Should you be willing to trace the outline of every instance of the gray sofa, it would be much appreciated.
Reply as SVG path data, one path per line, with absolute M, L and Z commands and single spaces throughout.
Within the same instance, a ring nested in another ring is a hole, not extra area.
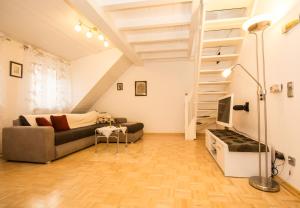
M 107 124 L 98 124 L 69 130 L 61 132 L 54 132 L 53 127 L 43 127 L 21 126 L 19 120 L 13 122 L 13 127 L 3 128 L 2 134 L 3 142 L 3 158 L 12 161 L 18 161 L 42 163 L 46 163 L 57 159 L 82 149 L 93 145 L 95 141 L 95 129 L 101 127 L 109 125 Z M 117 125 L 127 126 L 128 133 L 127 134 L 128 142 L 134 142 L 140 139 L 143 135 L 143 129 L 144 125 L 141 123 L 128 123 L 123 117 Z M 120 133 L 120 142 L 125 142 L 125 135 Z M 112 137 L 109 142 L 116 142 Z M 106 141 L 106 139 L 104 138 L 99 141 Z

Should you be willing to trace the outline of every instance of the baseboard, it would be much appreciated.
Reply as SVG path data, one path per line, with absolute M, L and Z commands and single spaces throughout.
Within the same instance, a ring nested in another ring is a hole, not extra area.
M 166 132 L 144 132 L 145 135 L 164 135 L 169 136 L 167 135 L 172 136 L 184 136 L 184 133 L 180 133 Z
M 281 177 L 277 176 L 276 175 L 275 179 L 279 184 L 292 194 L 298 197 L 299 199 L 300 197 L 300 190 L 299 190 L 283 179 Z

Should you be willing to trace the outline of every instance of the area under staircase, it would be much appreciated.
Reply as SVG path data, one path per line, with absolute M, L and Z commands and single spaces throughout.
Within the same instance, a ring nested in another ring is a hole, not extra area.
M 205 19 L 203 23 L 204 30 L 203 39 L 201 46 L 201 62 L 200 69 L 198 69 L 198 79 L 196 105 L 196 116 L 197 114 L 196 129 L 196 133 L 203 133 L 206 128 L 216 128 L 217 104 L 217 99 L 229 93 L 228 88 L 231 82 L 222 77 L 222 71 L 235 63 L 239 57 L 239 51 L 245 35 L 242 29 L 242 24 L 251 16 L 255 1 L 242 1 L 237 5 L 235 6 L 234 1 L 226 1 L 231 3 L 231 5 L 224 4 L 220 5 L 216 8 L 209 4 L 204 6 L 205 14 Z
M 84 88 L 86 89 L 78 95 L 76 100 L 74 101 L 74 105 L 71 111 L 73 113 L 84 113 L 90 110 L 99 98 L 108 90 L 127 69 L 132 65 L 132 62 L 122 53 L 118 50 L 113 48 L 109 50 L 105 51 L 91 57 L 84 58 L 85 63 L 90 61 L 91 62 L 97 62 L 94 66 L 100 72 L 96 73 L 95 72 L 93 78 L 89 77 L 89 83 L 84 84 L 89 86 Z M 87 74 L 86 72 L 90 68 L 83 68 L 84 72 L 80 72 L 78 79 L 84 79 Z M 82 89 L 82 86 L 79 88 Z M 81 63 L 74 63 L 77 64 Z M 97 61 L 94 60 L 97 59 Z

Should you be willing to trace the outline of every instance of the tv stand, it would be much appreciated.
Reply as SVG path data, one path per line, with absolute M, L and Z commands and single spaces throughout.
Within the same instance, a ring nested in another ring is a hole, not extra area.
M 238 177 L 246 177 L 255 176 L 259 174 L 258 156 L 258 149 L 259 143 L 256 141 L 231 130 L 227 129 L 223 130 L 219 129 L 207 129 L 205 139 L 206 147 L 223 172 L 225 176 Z M 265 145 L 261 143 L 262 157 L 262 163 L 265 163 Z M 271 170 L 271 161 L 269 161 L 269 167 Z M 262 173 L 265 173 L 264 168 L 262 168 Z M 270 158 L 270 151 L 268 151 L 269 157 Z M 271 171 L 268 172 L 271 173 Z

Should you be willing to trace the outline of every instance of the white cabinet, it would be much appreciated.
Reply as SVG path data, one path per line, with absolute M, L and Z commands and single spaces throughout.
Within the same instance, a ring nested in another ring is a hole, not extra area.
M 223 172 L 225 176 L 238 177 L 246 177 L 255 176 L 259 175 L 258 156 L 259 152 L 229 152 L 228 145 L 209 131 L 210 130 L 206 130 L 206 134 L 205 139 L 206 147 L 219 166 Z M 265 164 L 265 153 L 261 153 L 262 157 L 262 164 Z M 269 161 L 269 177 L 271 174 L 271 161 Z M 264 169 L 264 165 L 262 165 L 262 172 L 264 176 L 264 172 L 265 173 Z M 270 151 L 269 154 L 269 160 L 270 160 Z

